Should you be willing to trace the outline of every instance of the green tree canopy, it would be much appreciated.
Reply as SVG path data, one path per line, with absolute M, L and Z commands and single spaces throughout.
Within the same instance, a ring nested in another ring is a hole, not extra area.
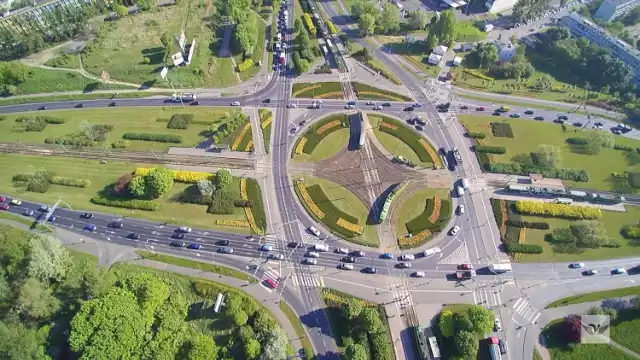
M 188 353 L 187 360 L 217 360 L 217 349 L 214 340 L 209 336 L 202 334 L 196 334 L 190 341 L 190 348 Z
M 366 36 L 374 34 L 376 27 L 376 21 L 375 17 L 371 14 L 365 13 L 358 18 L 358 23 L 360 31 L 362 35 Z
M 486 308 L 477 305 L 473 305 L 467 310 L 467 314 L 470 321 L 473 327 L 473 332 L 474 332 L 480 335 L 483 335 L 492 331 L 494 324 L 494 316 L 492 311 Z
M 540 144 L 534 152 L 531 153 L 531 158 L 534 164 L 538 166 L 551 168 L 555 168 L 560 166 L 562 162 L 562 154 L 561 149 L 557 146 L 554 145 Z
M 409 12 L 409 25 L 412 29 L 417 30 L 424 30 L 429 23 L 430 19 L 426 11 L 421 9 Z
M 351 321 L 358 318 L 358 317 L 361 313 L 363 309 L 362 303 L 359 301 L 350 300 L 345 302 L 341 305 L 341 308 L 342 312 L 347 319 Z
M 45 283 L 47 283 L 52 280 L 59 282 L 63 280 L 67 273 L 67 271 L 71 265 L 71 260 L 69 252 L 60 242 L 58 239 L 52 236 L 34 236 L 29 240 L 30 251 L 28 272 L 29 276 L 37 279 Z
M 233 181 L 233 177 L 228 169 L 219 169 L 216 173 L 215 181 L 218 188 L 225 188 L 230 185 Z
M 362 345 L 355 343 L 353 343 L 346 347 L 344 354 L 345 360 L 369 360 L 369 357 L 366 350 Z
M 386 2 L 383 7 L 382 14 L 378 17 L 377 26 L 383 34 L 394 34 L 398 32 L 400 28 L 399 22 L 400 18 L 400 12 L 398 8 L 390 2 Z
M 0 358 L 7 360 L 23 360 L 27 359 L 40 360 L 47 360 L 51 358 L 46 354 L 46 349 L 43 344 L 45 345 L 49 330 L 48 325 L 38 330 L 30 329 L 26 327 L 21 323 L 17 322 L 12 322 L 6 323 L 0 322 L 0 349 Z
M 359 316 L 359 322 L 361 329 L 367 332 L 372 333 L 379 333 L 382 329 L 382 322 L 378 312 L 375 308 L 367 307 L 362 310 Z
M 241 52 L 251 51 L 257 43 L 258 28 L 257 27 L 256 20 L 254 16 L 247 16 L 246 19 L 239 23 L 236 27 L 234 35 L 236 42 L 237 49 Z
M 41 319 L 47 318 L 56 312 L 60 306 L 60 301 L 55 297 L 53 295 L 50 289 L 35 278 L 28 278 L 24 283 L 20 289 L 18 297 L 15 304 L 16 311 L 26 318 Z
M 433 26 L 432 30 L 437 38 L 439 44 L 444 44 L 451 47 L 456 38 L 456 21 L 455 16 L 452 10 L 448 9 L 440 13 L 440 17 Z
M 479 344 L 473 333 L 466 331 L 460 331 L 455 334 L 454 338 L 456 345 L 461 355 L 465 358 L 476 358 L 479 348 Z
M 439 320 L 439 328 L 442 335 L 446 337 L 452 337 L 454 334 L 454 330 L 453 313 L 449 310 L 445 309 L 445 310 L 441 312 Z

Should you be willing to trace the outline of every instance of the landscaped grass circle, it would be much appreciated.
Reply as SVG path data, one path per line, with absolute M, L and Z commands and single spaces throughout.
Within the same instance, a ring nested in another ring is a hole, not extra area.
M 345 147 L 348 142 L 350 134 L 349 121 L 347 114 L 333 114 L 317 121 L 308 128 L 298 139 L 294 145 L 292 153 L 292 159 L 300 161 L 315 162 L 332 157 Z

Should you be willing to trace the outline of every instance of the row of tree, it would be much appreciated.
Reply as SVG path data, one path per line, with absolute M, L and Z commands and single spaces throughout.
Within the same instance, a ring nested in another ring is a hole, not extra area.
M 455 342 L 457 352 L 457 356 L 467 359 L 470 358 L 476 358 L 479 348 L 479 339 L 493 330 L 494 322 L 494 317 L 493 312 L 481 306 L 471 305 L 466 311 L 453 313 L 451 310 L 447 309 L 441 312 L 438 321 L 438 328 L 442 336 Z
M 262 6 L 262 0 L 217 0 L 216 5 L 219 15 L 225 16 L 229 20 L 235 24 L 234 38 L 236 50 L 240 53 L 252 53 L 254 48 L 257 44 L 258 40 L 258 26 L 255 14 L 251 9 L 258 8 L 253 6 Z

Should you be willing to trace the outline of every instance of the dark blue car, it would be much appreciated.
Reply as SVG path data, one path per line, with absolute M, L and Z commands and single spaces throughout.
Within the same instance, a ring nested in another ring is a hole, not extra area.
M 381 255 L 381 258 L 384 259 L 392 259 L 394 258 L 393 254 L 389 253 L 385 253 Z

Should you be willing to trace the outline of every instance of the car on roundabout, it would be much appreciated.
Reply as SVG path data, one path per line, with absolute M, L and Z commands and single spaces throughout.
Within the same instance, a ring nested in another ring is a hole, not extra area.
M 269 287 L 274 288 L 272 289 L 277 289 L 279 285 L 275 280 L 270 279 L 266 279 L 265 282 L 265 283 L 269 285 Z
M 97 228 L 98 227 L 94 224 L 87 224 L 86 226 L 85 224 L 84 230 L 91 231 L 95 231 Z
M 363 272 L 370 274 L 376 274 L 378 272 L 377 268 L 373 267 L 367 267 L 363 269 Z
M 415 260 L 415 256 L 412 254 L 404 254 L 400 256 L 400 260 L 403 261 L 410 261 Z
M 353 270 L 354 268 L 353 264 L 345 263 L 343 263 L 339 265 L 339 268 L 343 270 Z
M 622 268 L 616 268 L 612 270 L 612 274 L 617 275 L 625 274 L 627 273 L 626 269 Z
M 577 269 L 584 268 L 585 264 L 582 262 L 577 262 L 569 265 L 570 268 Z
M 268 258 L 274 260 L 284 260 L 284 258 L 285 258 L 283 254 L 274 253 L 270 253 L 269 255 L 268 253 Z
M 171 237 L 175 239 L 183 239 L 185 238 L 185 234 L 183 233 L 173 233 Z
M 13 205 L 18 206 L 22 205 L 22 201 L 17 199 L 13 199 L 10 204 Z
M 531 115 L 535 114 L 534 113 L 534 111 L 530 109 L 528 109 L 524 111 L 524 114 Z
M 94 216 L 94 214 L 90 213 L 84 213 L 80 215 L 81 218 L 90 219 L 92 219 Z
M 462 264 L 458 265 L 458 269 L 461 270 L 472 270 L 473 268 L 472 264 L 464 263 L 466 264 Z
M 356 262 L 356 258 L 351 256 L 346 256 L 342 258 L 341 261 L 347 263 L 354 263 Z
M 363 251 L 355 251 L 351 254 L 353 254 L 353 256 L 358 257 L 363 257 L 365 256 L 365 252 Z
M 129 239 L 136 240 L 140 238 L 140 234 L 135 233 L 131 233 L 127 235 L 128 240 Z
M 373 110 L 381 110 L 384 108 L 382 107 L 383 106 L 377 105 L 373 107 Z
M 407 269 L 412 267 L 412 264 L 408 262 L 401 262 L 397 264 L 397 267 L 401 269 Z
M 453 236 L 459 233 L 461 229 L 459 225 L 458 227 L 457 225 L 453 227 L 449 232 L 449 234 Z
M 24 216 L 26 216 L 30 217 L 34 215 L 34 211 L 32 210 L 25 210 L 23 213 Z
M 543 121 L 545 120 L 544 117 L 540 116 L 537 116 L 533 119 L 539 121 Z
M 514 113 L 510 114 L 510 117 L 513 118 L 520 118 L 521 116 L 521 115 L 517 113 Z
M 583 275 L 590 276 L 597 275 L 599 273 L 598 270 L 590 269 L 591 270 L 587 270 L 583 272 Z
M 272 245 L 264 244 L 262 244 L 259 248 L 260 251 L 264 251 L 268 252 L 273 251 L 273 249 Z
M 476 110 L 477 111 L 481 112 L 486 110 L 485 109 L 484 107 L 477 107 Z
M 9 209 L 9 205 L 7 204 L 1 204 L 0 206 L 0 210 L 7 210 Z
M 317 265 L 317 259 L 313 258 L 306 258 L 304 259 L 303 260 L 303 264 L 312 265 Z
M 417 272 L 412 273 L 413 277 L 420 278 L 426 277 L 426 273 L 422 271 L 417 271 Z
M 373 101 L 368 101 L 367 100 L 366 105 L 375 105 L 377 104 Z
M 345 248 L 336 248 L 335 252 L 341 254 L 347 254 L 349 253 L 349 249 Z
M 220 253 L 228 254 L 232 254 L 234 252 L 233 248 L 229 247 L 223 247 L 218 249 Z
M 186 245 L 187 244 L 183 241 L 172 241 L 170 244 L 170 246 L 175 247 L 185 247 Z
M 393 254 L 389 253 L 385 253 L 380 256 L 381 259 L 393 259 Z

